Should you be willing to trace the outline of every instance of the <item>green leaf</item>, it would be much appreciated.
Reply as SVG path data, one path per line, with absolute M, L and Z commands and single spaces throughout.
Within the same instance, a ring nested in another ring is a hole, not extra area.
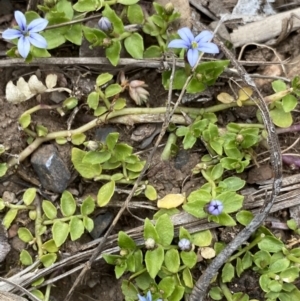
M 213 168 L 211 172 L 211 176 L 212 180 L 216 180 L 220 178 L 222 175 L 224 171 L 224 170 L 221 163 L 217 164 L 213 167 Z
M 155 189 L 152 185 L 147 185 L 145 191 L 145 195 L 149 200 L 153 201 L 157 199 L 157 193 Z
M 60 247 L 66 240 L 68 236 L 69 232 L 69 224 L 59 221 L 55 221 L 52 227 L 52 236 L 55 243 L 57 247 Z
M 228 214 L 226 212 L 222 212 L 220 215 L 216 216 L 211 216 L 210 219 L 215 222 L 225 226 L 235 226 L 236 224 L 235 220 Z
M 115 132 L 116 133 L 109 133 L 106 138 L 105 141 L 109 150 L 112 151 L 114 148 L 117 142 L 119 137 L 119 133 Z
M 33 264 L 33 261 L 31 256 L 27 250 L 23 249 L 20 254 L 20 260 L 22 264 L 22 265 L 29 266 Z
M 252 255 L 248 250 L 243 257 L 242 260 L 242 265 L 244 270 L 245 270 L 251 267 L 252 265 Z
M 32 242 L 34 238 L 31 233 L 28 229 L 24 227 L 20 227 L 18 230 L 18 235 L 21 240 L 27 243 Z
M 23 200 L 26 206 L 27 204 L 27 206 L 31 205 L 34 200 L 36 196 L 36 188 L 29 188 L 24 192 L 23 196 Z
M 190 241 L 192 240 L 192 236 L 191 235 L 188 231 L 188 230 L 181 226 L 180 225 L 179 234 L 179 238 L 180 240 L 184 238 L 188 239 Z
M 252 212 L 246 210 L 242 210 L 240 211 L 236 214 L 236 218 L 238 222 L 244 226 L 247 226 L 252 220 L 254 216 L 253 216 Z
M 49 267 L 56 261 L 57 257 L 58 256 L 54 253 L 49 253 L 44 255 L 39 258 L 40 260 L 43 264 L 45 268 Z
M 127 11 L 127 15 L 128 19 L 131 24 L 143 24 L 144 22 L 144 14 L 142 9 L 140 5 L 134 4 L 129 6 L 128 5 Z
M 144 222 L 144 229 L 143 236 L 145 241 L 149 238 L 151 238 L 155 240 L 155 242 L 157 242 L 159 241 L 159 237 L 155 227 L 152 223 L 147 217 Z
M 187 87 L 187 93 L 194 94 L 194 93 L 198 93 L 204 91 L 207 87 L 207 85 L 201 82 L 195 78 L 192 78 Z
M 205 247 L 210 245 L 212 241 L 212 235 L 210 230 L 207 230 L 203 231 L 196 233 L 192 235 L 192 241 L 194 245 L 201 247 Z
M 82 30 L 82 25 L 80 24 L 74 24 L 70 26 L 70 28 L 64 35 L 65 38 L 72 43 L 79 46 L 82 44 L 82 39 L 83 35 Z
M 112 80 L 113 76 L 113 75 L 109 73 L 103 73 L 99 75 L 96 80 L 96 84 L 98 87 L 103 85 L 107 83 L 111 80 Z
M 67 190 L 63 192 L 63 193 L 60 200 L 60 208 L 63 215 L 67 217 L 70 216 L 71 216 L 75 213 L 76 209 L 76 200 L 75 202 L 73 195 Z
M 86 154 L 83 159 L 82 162 L 83 163 L 95 165 L 96 164 L 101 164 L 107 161 L 111 158 L 111 154 L 110 152 L 106 150 L 101 150 L 103 151 L 91 151 Z
M 169 216 L 167 214 L 163 214 L 165 215 L 160 216 L 156 222 L 155 228 L 159 236 L 159 243 L 166 247 L 170 245 L 174 237 L 174 225 L 171 220 Z
M 209 296 L 214 300 L 219 301 L 217 300 L 222 300 L 223 296 L 222 290 L 217 286 L 213 287 L 212 287 L 209 292 Z
M 154 279 L 160 270 L 162 266 L 162 264 L 164 260 L 164 251 L 162 246 L 158 246 L 156 249 L 147 251 L 145 257 L 146 268 L 148 272 L 152 279 Z
M 223 268 L 222 271 L 222 282 L 227 283 L 227 282 L 231 282 L 231 281 L 234 277 L 234 268 L 232 264 L 230 263 L 226 263 Z
M 187 251 L 182 251 L 180 254 L 181 258 L 183 262 L 187 267 L 191 269 L 196 265 L 197 261 L 197 256 L 195 252 L 193 251 L 185 252 Z
M 111 181 L 103 185 L 99 190 L 97 196 L 97 204 L 101 207 L 103 207 L 108 204 L 112 197 L 114 193 L 115 189 L 115 181 Z
M 282 100 L 282 105 L 285 112 L 290 112 L 295 109 L 298 103 L 297 98 L 294 96 L 290 94 L 285 96 L 284 96 Z
M 95 92 L 91 92 L 88 96 L 87 101 L 88 106 L 92 109 L 95 110 L 98 108 L 99 102 L 99 93 L 94 91 Z
M 47 241 L 42 245 L 43 250 L 45 250 L 50 253 L 53 253 L 58 252 L 59 249 L 58 248 L 55 243 L 53 239 L 51 239 Z
M 54 207 L 53 203 L 47 200 L 43 200 L 42 204 L 42 208 L 44 212 L 47 217 L 47 218 L 51 220 L 56 218 L 57 216 L 57 210 L 55 206 Z
M 28 127 L 31 122 L 31 115 L 29 114 L 22 114 L 19 119 L 19 122 L 22 128 L 24 129 Z
M 84 232 L 84 228 L 83 221 L 79 218 L 75 216 L 73 216 L 70 221 L 69 225 L 70 229 L 70 236 L 72 241 L 74 241 L 80 238 Z
M 125 5 L 131 5 L 135 4 L 139 2 L 139 0 L 117 0 L 117 4 L 118 3 Z
M 78 0 L 78 2 L 74 5 L 73 6 L 74 10 L 75 10 L 79 12 L 91 12 L 95 10 L 96 8 L 100 9 L 101 7 L 102 6 L 98 7 L 100 6 L 97 7 L 97 3 L 100 3 L 96 0 Z
M 79 173 L 82 177 L 89 179 L 93 178 L 101 173 L 101 166 L 98 164 L 94 164 L 94 165 L 82 162 L 84 157 L 87 153 L 77 148 L 73 148 L 72 150 L 72 154 L 71 159 L 73 164 L 75 168 Z
M 6 173 L 8 169 L 8 167 L 7 163 L 0 163 L 0 177 L 3 177 Z
M 281 80 L 276 80 L 271 83 L 273 84 L 271 84 L 273 89 L 276 93 L 279 92 L 286 90 L 286 84 Z
M 183 297 L 185 289 L 183 286 L 177 285 L 176 285 L 174 290 L 170 297 L 169 296 L 169 300 L 175 301 L 179 301 L 183 299 Z
M 118 84 L 112 84 L 108 86 L 105 90 L 105 96 L 108 98 L 114 96 L 118 94 L 122 91 L 122 87 Z
M 124 26 L 122 20 L 117 16 L 116 12 L 112 9 L 110 7 L 107 3 L 105 6 L 105 8 L 102 12 L 102 16 L 108 18 L 113 25 L 114 31 L 114 33 L 121 34 L 124 32 Z M 134 4 L 133 2 L 132 4 Z
M 298 228 L 297 223 L 294 219 L 291 219 L 287 221 L 287 225 L 289 228 L 290 229 L 294 231 Z
M 8 229 L 13 221 L 16 217 L 18 213 L 18 209 L 9 209 L 7 213 L 5 215 L 2 222 L 3 226 L 7 229 Z
M 106 49 L 105 53 L 107 58 L 113 66 L 116 66 L 118 64 L 120 57 L 121 47 L 121 43 L 118 41 L 114 41 L 112 45 L 107 48 Z
M 86 136 L 86 135 L 82 133 L 77 133 L 79 134 L 75 134 L 71 135 L 71 142 L 75 145 L 79 145 L 83 144 L 84 140 L 85 142 Z
M 89 232 L 91 232 L 94 228 L 94 223 L 92 219 L 86 216 L 83 217 L 83 222 L 85 229 Z
M 278 239 L 272 236 L 266 236 L 258 243 L 258 247 L 262 250 L 269 252 L 274 253 L 281 251 L 284 246 L 284 244 Z
M 121 287 L 123 295 L 127 298 L 124 300 L 136 300 L 137 296 L 138 292 L 139 293 L 135 286 L 131 281 L 123 280 L 122 283 Z
M 162 51 L 160 47 L 155 45 L 153 45 L 149 47 L 145 50 L 143 57 L 144 59 L 147 58 L 158 58 L 162 56 Z
M 243 188 L 244 187 L 246 182 L 238 177 L 232 176 L 234 177 L 230 177 L 223 180 L 222 182 L 226 184 L 227 187 L 226 190 L 231 191 L 237 191 Z
M 237 194 L 234 192 L 230 191 L 227 191 L 218 195 L 217 195 L 216 199 L 221 201 L 223 204 L 224 208 L 224 212 L 229 213 L 230 213 L 234 212 L 238 210 L 242 207 L 243 203 L 244 196 Z
M 49 50 L 57 48 L 66 42 L 66 39 L 63 34 L 56 32 L 58 31 L 52 30 L 48 30 L 42 33 L 43 37 L 47 40 L 47 49 Z
M 268 272 L 277 273 L 281 272 L 287 269 L 290 265 L 290 261 L 286 258 L 282 258 L 272 263 L 268 268 Z
M 31 293 L 40 300 L 44 300 L 45 299 L 43 294 L 40 290 L 34 289 L 35 290 L 31 290 Z
M 119 231 L 118 236 L 118 244 L 120 248 L 125 249 L 130 249 L 134 250 L 136 248 L 136 244 L 133 239 L 124 232 L 123 231 Z
M 143 58 L 144 46 L 143 39 L 140 34 L 136 33 L 134 33 L 125 39 L 124 44 L 125 48 L 130 55 L 134 58 L 137 59 L 141 59 Z
M 254 254 L 253 259 L 254 263 L 261 269 L 263 269 L 269 265 L 270 264 L 271 256 L 269 253 L 263 250 L 260 250 Z
M 182 277 L 185 285 L 190 288 L 193 288 L 193 279 L 189 268 L 185 268 L 182 273 Z
M 165 277 L 159 282 L 158 287 L 159 291 L 162 292 L 162 296 L 164 299 L 169 297 L 173 292 L 175 288 L 175 282 L 173 277 Z
M 179 271 L 180 263 L 180 258 L 179 253 L 177 249 L 171 249 L 166 251 L 164 261 L 165 264 L 167 269 L 172 273 L 176 273 Z
M 123 109 L 126 105 L 126 99 L 122 98 L 118 98 L 113 104 L 113 109 L 115 110 L 119 110 Z
M 56 8 L 58 12 L 63 12 L 66 17 L 70 19 L 73 19 L 74 13 L 72 5 L 69 1 L 65 0 L 61 0 L 56 4 Z
M 90 196 L 87 196 L 89 197 L 85 198 L 81 206 L 80 211 L 81 209 L 81 214 L 84 215 L 88 215 L 94 212 L 95 208 L 95 203 L 94 199 Z
M 274 124 L 278 126 L 279 127 L 285 128 L 291 126 L 293 122 L 293 120 L 292 116 L 290 112 L 284 112 L 283 110 L 276 108 L 274 108 L 274 109 L 270 111 L 270 115 Z
M 287 283 L 291 283 L 295 281 L 299 276 L 299 268 L 297 267 L 291 267 L 287 269 L 280 273 L 280 277 L 282 280 L 283 281 Z

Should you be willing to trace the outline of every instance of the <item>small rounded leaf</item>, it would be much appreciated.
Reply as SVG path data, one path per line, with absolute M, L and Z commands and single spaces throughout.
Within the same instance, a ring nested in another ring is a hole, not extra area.
M 23 265 L 28 266 L 32 264 L 33 262 L 32 258 L 28 251 L 23 249 L 20 254 L 20 260 Z
M 33 202 L 36 196 L 36 188 L 30 188 L 26 190 L 23 195 L 23 199 L 24 203 L 28 206 Z
M 58 256 L 54 253 L 49 253 L 40 257 L 40 260 L 46 268 L 50 266 L 56 261 L 57 257 Z
M 24 227 L 20 227 L 18 230 L 18 235 L 21 240 L 27 243 L 31 242 L 34 238 L 31 233 L 28 229 Z
M 66 240 L 68 236 L 69 232 L 69 225 L 66 223 L 59 221 L 55 221 L 52 227 L 52 235 L 55 243 L 57 247 L 60 247 Z
M 100 207 L 102 207 L 108 204 L 112 197 L 114 193 L 115 189 L 115 181 L 111 181 L 105 184 L 99 189 L 97 197 L 97 202 Z
M 157 206 L 159 208 L 164 208 L 166 209 L 175 208 L 181 205 L 185 202 L 186 198 L 184 194 L 168 194 L 163 198 L 159 200 L 158 199 Z
M 44 212 L 47 217 L 47 218 L 51 220 L 56 218 L 57 216 L 57 210 L 55 206 L 54 207 L 53 203 L 47 200 L 43 200 L 42 204 L 42 208 Z
M 83 221 L 79 218 L 75 216 L 71 218 L 69 226 L 70 226 L 70 232 L 71 240 L 74 241 L 80 238 L 84 232 L 84 226 Z
M 157 193 L 155 189 L 152 185 L 147 185 L 145 191 L 145 195 L 149 200 L 153 201 L 157 199 Z
M 76 203 L 72 194 L 68 191 L 64 191 L 61 197 L 60 203 L 60 207 L 63 215 L 66 216 L 71 216 L 75 213 L 76 209 Z

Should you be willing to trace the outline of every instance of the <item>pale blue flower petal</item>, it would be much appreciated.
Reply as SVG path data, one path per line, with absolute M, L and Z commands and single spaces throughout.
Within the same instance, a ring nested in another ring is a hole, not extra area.
M 139 301 L 147 301 L 145 297 L 144 297 L 139 294 L 138 295 Z
M 206 31 L 203 31 L 195 37 L 195 41 L 199 44 L 200 43 L 204 43 L 210 41 L 212 39 L 213 35 L 210 31 L 204 30 Z
M 194 41 L 194 37 L 191 31 L 188 27 L 184 27 L 184 28 L 178 30 L 178 33 L 182 40 L 186 41 L 189 45 L 190 44 Z
M 48 20 L 41 18 L 37 18 L 39 19 L 36 19 L 31 22 L 30 23 L 27 28 L 28 30 L 29 31 L 35 33 L 39 32 L 45 29 L 48 23 Z
M 35 33 L 30 33 L 30 36 L 28 38 L 30 43 L 36 47 L 45 49 L 46 47 L 47 49 L 47 43 L 46 39 L 39 34 Z
M 219 49 L 217 45 L 213 43 L 202 43 L 200 46 L 198 43 L 198 50 L 203 52 L 206 53 L 214 54 L 219 53 Z
M 194 67 L 196 64 L 199 56 L 199 52 L 198 49 L 189 49 L 187 53 L 187 58 L 189 63 L 191 67 Z
M 23 35 L 20 30 L 14 29 L 9 29 L 5 30 L 2 34 L 2 38 L 7 40 L 11 40 L 16 38 L 20 38 L 22 35 L 23 37 Z
M 25 15 L 20 11 L 15 11 L 15 14 L 14 12 L 15 19 L 17 23 L 20 28 L 21 31 L 25 31 L 27 30 L 27 26 Z
M 23 36 L 19 38 L 18 43 L 18 50 L 20 54 L 23 58 L 26 58 L 28 56 L 30 49 L 30 43 L 28 37 L 25 37 Z
M 179 39 L 174 39 L 176 40 L 172 40 L 168 45 L 168 48 L 188 48 L 190 47 L 189 43 L 186 42 L 186 41 Z
M 152 301 L 152 295 L 150 289 L 147 293 L 147 301 Z

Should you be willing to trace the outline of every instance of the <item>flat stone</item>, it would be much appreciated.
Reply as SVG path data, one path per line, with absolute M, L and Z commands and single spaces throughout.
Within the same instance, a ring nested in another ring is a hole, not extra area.
M 97 129 L 95 133 L 95 138 L 96 140 L 101 142 L 105 142 L 106 138 L 107 138 L 108 134 L 116 132 L 118 132 L 117 128 L 115 127 L 109 126 L 105 126 L 107 127 L 102 127 Z
M 67 187 L 69 181 L 71 177 L 71 174 L 64 162 L 59 156 L 59 154 L 55 146 L 51 144 L 40 147 L 32 156 L 31 159 L 31 163 L 34 169 L 38 176 L 43 188 L 56 193 L 62 193 Z
M 107 211 L 106 213 L 98 215 L 95 219 L 94 217 L 94 228 L 90 233 L 91 236 L 95 239 L 99 238 L 102 234 L 108 227 L 111 223 L 113 219 L 113 215 L 112 213 Z

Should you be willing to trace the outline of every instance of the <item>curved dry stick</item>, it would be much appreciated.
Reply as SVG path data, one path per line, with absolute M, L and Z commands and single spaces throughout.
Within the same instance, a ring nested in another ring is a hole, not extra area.
M 266 128 L 268 132 L 268 142 L 270 149 L 271 162 L 274 173 L 274 180 L 272 184 L 272 190 L 270 199 L 266 199 L 263 207 L 260 213 L 256 215 L 249 225 L 242 230 L 231 243 L 229 243 L 226 247 L 212 262 L 196 283 L 190 296 L 189 301 L 201 301 L 205 298 L 206 292 L 212 279 L 233 252 L 248 239 L 253 232 L 259 227 L 267 216 L 274 203 L 274 202 L 280 191 L 282 180 L 282 169 L 281 152 L 275 128 L 270 118 L 268 108 L 260 92 L 251 78 L 244 68 L 239 64 L 230 51 L 226 48 L 222 42 L 216 39 L 225 54 L 235 67 L 245 84 L 253 87 L 259 97 L 257 100 L 253 98 L 261 113 Z

